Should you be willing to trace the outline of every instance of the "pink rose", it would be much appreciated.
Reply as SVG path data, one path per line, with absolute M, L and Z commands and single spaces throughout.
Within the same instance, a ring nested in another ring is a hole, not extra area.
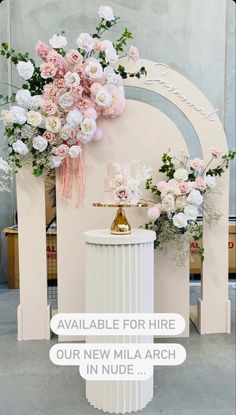
M 57 70 L 53 63 L 51 62 L 47 62 L 40 65 L 40 67 L 41 77 L 45 79 L 53 77 L 56 75 Z
M 102 41 L 101 42 L 101 50 L 104 51 L 108 49 L 112 49 L 111 48 L 113 49 L 113 45 L 111 41 L 109 40 L 104 40 Z
M 56 139 L 56 135 L 55 134 L 48 131 L 46 131 L 43 133 L 43 137 L 50 143 L 54 143 Z
M 61 157 L 64 158 L 68 155 L 68 153 L 69 147 L 67 145 L 63 144 L 62 143 L 59 147 L 55 148 L 55 153 L 56 155 Z
M 179 190 L 183 193 L 188 193 L 190 189 L 189 183 L 187 182 L 178 182 L 178 186 Z
M 46 61 L 48 57 L 48 55 L 51 49 L 50 46 L 44 43 L 39 41 L 36 46 L 35 49 L 35 50 L 38 55 L 42 60 Z
M 81 99 L 83 93 L 83 89 L 82 87 L 78 85 L 74 85 L 74 87 L 73 85 L 70 91 L 71 95 L 73 96 L 76 101 L 77 99 L 77 101 Z
M 54 101 L 49 100 L 47 101 L 43 101 L 42 106 L 41 104 L 42 111 L 46 113 L 47 114 L 54 115 L 56 112 L 58 108 L 57 107 L 53 102 Z
M 128 60 L 133 60 L 131 61 L 136 62 L 139 58 L 139 52 L 137 48 L 138 47 L 132 46 L 131 46 L 128 53 Z
M 193 158 L 195 159 L 190 160 L 189 164 L 192 169 L 195 170 L 200 170 L 203 166 L 204 164 L 202 159 L 198 158 Z
M 69 63 L 74 64 L 74 65 L 81 64 L 83 60 L 83 56 L 77 51 L 79 50 L 73 49 L 71 50 L 67 53 L 66 57 Z
M 212 147 L 210 150 L 212 155 L 213 156 L 217 158 L 218 157 L 219 157 L 222 151 L 220 148 L 216 147 Z
M 198 176 L 195 180 L 195 187 L 200 190 L 205 190 L 207 186 L 204 180 L 201 176 Z
M 161 192 L 165 191 L 166 190 L 168 186 L 166 181 L 161 181 L 157 183 L 157 189 Z
M 160 217 L 161 213 L 161 204 L 156 204 L 156 205 L 148 209 L 147 216 L 148 214 L 148 218 L 154 221 L 158 219 Z
M 61 78 L 59 79 L 55 79 L 53 83 L 57 89 L 62 89 L 66 88 L 65 80 Z
M 78 110 L 79 108 L 83 113 L 89 108 L 93 108 L 94 106 L 93 102 L 90 99 L 84 98 L 78 103 L 77 108 L 78 106 Z

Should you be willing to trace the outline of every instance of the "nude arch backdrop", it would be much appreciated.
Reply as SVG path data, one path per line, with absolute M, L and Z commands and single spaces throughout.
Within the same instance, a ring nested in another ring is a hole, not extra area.
M 109 227 L 114 214 L 113 209 L 97 209 L 92 207 L 92 202 L 103 200 L 103 186 L 107 162 L 112 161 L 128 161 L 132 159 L 138 159 L 154 168 L 158 167 L 162 153 L 170 148 L 175 152 L 187 148 L 184 137 L 172 120 L 159 110 L 148 104 L 134 100 L 128 100 L 126 110 L 122 116 L 114 120 L 101 120 L 100 124 L 104 130 L 104 140 L 86 146 L 84 153 L 85 161 L 86 189 L 82 205 L 78 208 L 75 190 L 72 199 L 67 205 L 57 194 L 57 239 L 58 261 L 58 312 L 84 312 L 85 282 L 84 240 L 83 231 L 91 229 Z M 186 320 L 186 329 L 183 335 L 189 336 L 189 315 L 193 319 L 200 333 L 230 333 L 230 302 L 228 298 L 228 214 L 229 184 L 228 173 L 218 180 L 222 193 L 217 196 L 216 203 L 223 214 L 217 226 L 211 228 L 204 222 L 204 236 L 205 258 L 202 268 L 202 291 L 196 307 L 190 311 L 189 302 L 189 263 L 180 269 L 160 253 L 155 253 L 155 312 L 176 312 L 182 314 Z M 28 169 L 22 169 L 17 175 L 17 194 L 19 233 L 20 299 L 18 310 L 18 340 L 43 339 L 50 339 L 50 306 L 47 299 L 45 213 L 44 178 L 34 178 Z M 182 112 L 192 125 L 200 144 L 204 160 L 208 160 L 210 147 L 217 146 L 227 153 L 227 143 L 223 127 L 213 108 L 206 98 L 194 84 L 177 72 L 165 65 L 142 59 L 137 66 L 144 65 L 147 70 L 147 77 L 139 80 L 132 78 L 125 80 L 125 86 L 149 90 L 165 98 Z M 146 209 L 129 209 L 128 216 L 133 227 L 138 227 L 146 222 Z M 137 65 L 121 59 L 130 70 L 134 71 Z

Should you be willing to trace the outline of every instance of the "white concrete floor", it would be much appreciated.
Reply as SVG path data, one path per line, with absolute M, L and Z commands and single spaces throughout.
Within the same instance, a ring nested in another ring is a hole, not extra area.
M 50 341 L 36 341 L 16 342 L 16 308 L 19 302 L 19 290 L 10 290 L 1 286 L 0 291 L 0 415 L 98 415 L 102 413 L 91 407 L 85 399 L 85 384 L 76 367 L 64 367 L 54 366 L 49 360 L 48 355 L 50 347 L 57 341 L 55 337 Z M 210 335 L 200 336 L 193 325 L 191 325 L 191 336 L 186 339 L 181 338 L 177 341 L 184 345 L 187 351 L 187 361 L 179 367 L 159 367 L 155 369 L 155 391 L 153 400 L 145 409 L 137 414 L 152 415 L 235 415 L 235 290 L 230 287 L 230 296 L 232 303 L 232 334 Z M 199 291 L 198 287 L 191 287 L 191 300 L 195 302 Z

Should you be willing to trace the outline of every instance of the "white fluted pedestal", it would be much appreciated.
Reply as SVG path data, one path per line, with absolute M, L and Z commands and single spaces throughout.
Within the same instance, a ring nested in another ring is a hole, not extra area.
M 146 230 L 133 230 L 130 235 L 111 235 L 109 230 L 96 230 L 85 232 L 86 250 L 86 313 L 137 313 L 141 312 L 154 313 L 154 257 L 153 242 L 155 238 L 155 232 Z M 125 413 L 143 409 L 153 397 L 153 377 L 145 381 L 86 381 L 86 396 L 91 405 L 100 410 L 111 413 Z M 85 342 L 96 343 L 149 343 L 153 341 L 153 337 L 143 336 L 103 336 L 99 337 L 87 337 Z

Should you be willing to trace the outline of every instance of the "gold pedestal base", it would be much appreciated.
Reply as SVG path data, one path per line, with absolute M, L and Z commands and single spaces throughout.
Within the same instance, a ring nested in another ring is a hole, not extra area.
M 125 214 L 124 210 L 122 206 L 120 206 L 117 211 L 116 217 L 113 222 L 111 226 L 111 234 L 117 235 L 124 234 L 130 234 L 131 232 L 131 227 L 125 215 Z

